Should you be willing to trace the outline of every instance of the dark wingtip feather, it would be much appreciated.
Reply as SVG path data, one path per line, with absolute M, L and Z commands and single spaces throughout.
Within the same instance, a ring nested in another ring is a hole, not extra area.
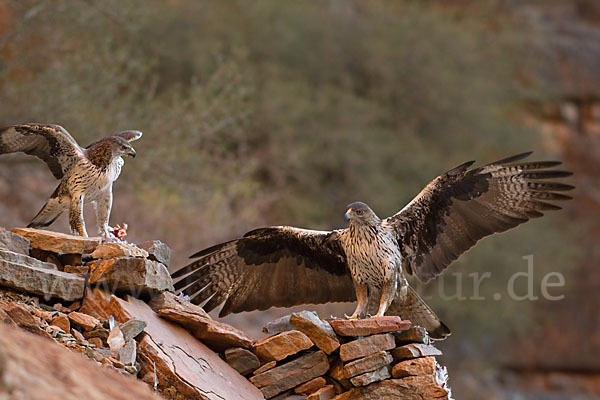
M 445 174 L 451 175 L 455 175 L 459 173 L 463 172 L 468 169 L 471 165 L 475 163 L 475 159 L 461 164 L 447 171 Z
M 447 337 L 451 335 L 451 332 L 449 328 L 441 321 L 439 321 L 440 325 L 435 329 L 431 332 L 429 332 L 429 335 L 431 339 L 436 340 L 443 340 L 447 338 Z
M 496 165 L 501 164 L 506 164 L 511 163 L 522 160 L 522 159 L 526 158 L 532 154 L 533 154 L 533 151 L 530 151 L 515 155 L 499 160 L 490 163 L 485 165 L 486 166 Z

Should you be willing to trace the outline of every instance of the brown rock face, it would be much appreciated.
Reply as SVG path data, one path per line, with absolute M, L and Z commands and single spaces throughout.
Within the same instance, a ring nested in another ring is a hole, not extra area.
M 256 369 L 253 373 L 253 375 L 258 375 L 263 373 L 264 372 L 273 368 L 277 365 L 277 362 L 275 361 L 271 361 L 264 363 L 260 368 Z
M 345 362 L 370 355 L 377 352 L 390 350 L 395 347 L 394 337 L 390 334 L 379 334 L 355 340 L 341 345 L 340 350 L 340 359 Z
M 435 374 L 436 366 L 436 361 L 434 357 L 430 356 L 426 357 L 421 357 L 419 358 L 406 360 L 398 363 L 393 367 L 392 372 L 392 376 L 395 378 L 402 378 L 410 376 L 429 375 Z
M 116 300 L 123 309 L 119 314 L 146 321 L 148 325 L 145 329 L 137 349 L 138 358 L 141 368 L 139 375 L 146 382 L 153 385 L 154 381 L 154 365 L 156 365 L 158 387 L 165 398 L 172 399 L 206 399 L 251 400 L 262 398 L 261 392 L 211 350 L 195 338 L 186 330 L 161 318 L 145 303 L 128 295 L 125 300 L 121 299 Z
M 32 248 L 40 249 L 57 253 L 80 254 L 91 254 L 97 246 L 101 245 L 101 238 L 97 237 L 93 238 L 87 238 L 55 232 L 30 228 L 13 228 L 12 232 L 22 236 L 29 240 Z
M 327 385 L 313 393 L 307 397 L 307 400 L 329 400 L 334 398 L 336 394 L 335 390 L 333 385 Z
M 303 350 L 307 350 L 313 346 L 313 342 L 304 334 L 302 332 L 293 330 L 294 331 L 283 332 L 274 336 L 268 337 L 256 343 L 253 348 L 258 357 L 263 360 L 270 361 L 274 360 L 278 361 L 295 354 Z
M 83 313 L 77 312 L 72 312 L 68 314 L 69 320 L 74 324 L 81 327 L 86 331 L 90 331 L 100 324 L 99 320 L 89 315 Z
M 353 361 L 345 365 L 343 369 L 345 378 L 349 378 L 369 372 L 373 371 L 391 363 L 393 360 L 393 358 L 389 352 L 385 351 L 381 351 L 363 358 Z
M 338 335 L 343 336 L 351 336 L 355 337 L 360 336 L 367 336 L 376 334 L 400 331 L 409 329 L 411 326 L 411 322 L 407 320 L 403 320 L 397 316 L 385 316 L 381 317 L 372 317 L 364 319 L 336 319 L 331 321 L 330 324 Z
M 5 250 L 25 255 L 29 255 L 29 251 L 30 243 L 25 237 L 16 234 L 10 231 L 0 228 L 0 250 Z
M 151 260 L 157 261 L 163 264 L 169 268 L 172 252 L 172 251 L 166 244 L 158 240 L 154 240 L 152 241 L 147 241 L 137 245 L 138 247 L 147 251 Z
M 0 372 L 0 382 L 11 382 L 0 386 L 0 398 L 13 399 L 27 399 L 76 400 L 80 399 L 99 400 L 109 399 L 120 400 L 138 399 L 143 400 L 160 400 L 147 385 L 105 368 L 100 368 L 90 361 L 60 346 L 50 344 L 46 341 L 22 331 L 0 324 L 0 359 L 2 359 L 2 368 Z
M 103 260 L 93 261 L 87 264 L 90 268 L 90 273 L 88 281 L 92 285 L 97 285 L 113 293 L 118 292 L 130 294 L 136 297 L 154 294 L 164 290 L 174 291 L 172 280 L 168 271 L 164 265 L 157 262 L 146 259 L 138 258 L 113 258 Z
M 118 243 L 106 243 L 102 244 L 95 249 L 92 253 L 92 257 L 95 259 L 103 259 L 123 257 L 148 258 L 149 255 L 147 251 L 136 246 L 123 243 Z
M 258 369 L 260 366 L 260 362 L 257 356 L 253 353 L 246 349 L 238 347 L 230 348 L 225 351 L 224 355 L 226 362 L 242 375 L 247 375 Z
M 432 382 L 430 377 L 409 377 L 401 379 L 390 379 L 374 383 L 367 386 L 354 388 L 335 397 L 335 400 L 354 400 L 358 399 L 365 400 L 397 399 L 408 400 L 448 400 L 448 393 L 434 382 Z
M 176 323 L 184 328 L 197 338 L 216 351 L 222 351 L 230 347 L 238 347 L 249 348 L 255 340 L 248 336 L 241 331 L 227 324 L 203 317 L 197 314 L 170 308 L 163 308 L 158 310 L 157 314 L 168 320 Z
M 420 357 L 441 355 L 443 353 L 432 345 L 413 343 L 396 348 L 391 352 L 395 362 L 396 361 L 415 358 Z
M 47 297 L 47 298 L 54 297 L 70 301 L 81 299 L 83 296 L 85 281 L 82 277 L 62 272 L 56 269 L 55 265 L 37 260 L 37 259 L 13 252 L 0 250 L 0 285 Z
M 355 386 L 365 386 L 375 382 L 381 381 L 387 379 L 391 377 L 391 372 L 390 374 L 391 369 L 388 364 L 376 370 L 359 375 L 354 377 L 349 380 Z
M 299 386 L 294 389 L 294 393 L 301 395 L 308 395 L 320 389 L 326 385 L 326 381 L 323 377 L 319 377 L 311 380 Z
M 263 394 L 267 399 L 326 373 L 329 368 L 329 364 L 326 354 L 320 350 L 305 355 L 287 363 L 269 370 L 261 374 L 251 377 L 250 381 L 259 388 Z
M 310 338 L 315 345 L 329 355 L 339 348 L 340 344 L 338 339 L 329 323 L 318 318 L 316 313 L 307 311 L 303 311 L 298 313 L 294 313 L 290 316 L 289 323 L 292 328 L 301 332 Z

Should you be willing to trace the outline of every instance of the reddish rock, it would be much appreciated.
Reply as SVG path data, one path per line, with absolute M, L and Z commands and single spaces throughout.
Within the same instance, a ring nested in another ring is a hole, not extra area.
M 0 322 L 11 326 L 16 327 L 17 325 L 11 318 L 8 314 L 4 309 L 0 308 Z
M 396 361 L 415 358 L 420 357 L 441 355 L 443 353 L 432 345 L 413 343 L 396 348 L 391 352 L 395 362 Z
M 105 368 L 99 368 L 93 361 L 87 360 L 61 346 L 54 345 L 35 336 L 4 325 L 0 325 L 0 356 L 2 360 L 2 368 L 0 372 L 0 381 L 6 384 L 0 385 L 0 398 L 13 399 L 47 399 L 76 400 L 80 399 L 95 400 L 111 399 L 116 400 L 160 400 L 147 385 L 134 379 L 128 378 L 121 374 Z
M 326 380 L 322 377 L 318 377 L 300 385 L 294 389 L 294 393 L 302 395 L 308 395 L 320 389 L 325 386 Z
M 26 307 L 15 303 L 11 303 L 4 309 L 10 318 L 15 323 L 20 327 L 28 331 L 47 338 L 51 338 L 51 335 L 44 330 L 40 328 L 40 324 L 36 318 L 32 315 Z
M 268 337 L 254 344 L 253 349 L 260 359 L 269 361 L 273 360 L 278 361 L 295 354 L 303 350 L 309 349 L 313 346 L 313 342 L 304 334 L 299 331 L 293 330 L 291 331 L 283 332 L 274 336 Z
M 328 372 L 328 376 L 341 387 L 347 390 L 352 387 L 350 382 L 345 376 L 343 369 L 343 365 L 340 359 L 336 358 L 333 358 L 330 363 L 330 369 Z
M 390 369 L 391 370 L 390 366 L 386 365 L 376 370 L 369 372 L 350 378 L 350 382 L 355 386 L 366 386 L 372 383 L 384 380 L 391 377 Z
M 71 331 L 69 318 L 65 315 L 59 315 L 52 319 L 51 324 L 60 328 L 65 332 L 68 333 Z
M 335 397 L 335 400 L 354 400 L 358 399 L 365 400 L 397 399 L 408 400 L 448 400 L 448 393 L 436 383 L 428 376 L 426 377 L 409 377 L 401 379 L 389 379 L 374 383 L 367 386 L 354 388 Z
M 71 265 L 66 265 L 63 267 L 63 271 L 67 273 L 78 274 L 80 274 L 85 275 L 89 273 L 89 267 L 87 266 L 83 266 L 79 265 L 75 266 Z
M 260 389 L 264 396 L 268 399 L 280 393 L 290 389 L 298 385 L 325 374 L 329 368 L 329 363 L 326 354 L 320 350 L 307 354 L 287 363 L 269 370 L 261 374 L 251 377 L 250 381 Z
M 257 356 L 253 353 L 246 349 L 238 347 L 226 349 L 224 355 L 226 362 L 242 375 L 246 375 L 251 373 L 256 370 L 260 367 L 260 362 Z
M 379 334 L 358 339 L 344 344 L 340 346 L 340 359 L 345 362 L 355 359 L 364 357 L 374 353 L 393 349 L 395 345 L 394 337 L 390 334 Z
M 81 254 L 89 254 L 93 252 L 95 248 L 101 244 L 101 238 L 97 237 L 93 238 L 87 238 L 50 231 L 30 228 L 14 228 L 11 231 L 28 239 L 32 248 L 40 249 L 56 253 Z
M 407 320 L 403 320 L 398 316 L 384 316 L 382 317 L 372 317 L 364 319 L 336 319 L 331 321 L 330 323 L 336 333 L 341 336 L 350 336 L 352 337 L 363 336 L 407 330 L 412 326 L 411 322 Z
M 147 258 L 149 255 L 147 251 L 136 246 L 124 243 L 114 242 L 110 243 L 104 243 L 97 247 L 92 253 L 92 257 L 95 259 L 105 259 L 123 257 L 130 257 Z
M 249 382 L 216 354 L 184 329 L 159 317 L 147 304 L 128 295 L 125 299 L 114 298 L 122 308 L 119 314 L 146 321 L 148 325 L 141 337 L 137 350 L 137 360 L 140 364 L 141 369 L 139 375 L 146 382 L 153 384 L 155 365 L 158 381 L 158 387 L 165 398 L 172 399 L 188 398 L 193 399 L 212 399 L 219 398 L 231 400 L 250 400 L 263 398 L 260 391 Z
M 241 331 L 227 324 L 203 317 L 195 313 L 191 313 L 177 309 L 167 308 L 158 309 L 157 314 L 166 319 L 176 323 L 186 329 L 197 338 L 216 351 L 223 351 L 230 347 L 237 347 L 250 348 L 254 340 Z
M 82 333 L 77 330 L 73 328 L 71 331 L 72 336 L 75 338 L 78 344 L 81 344 L 86 342 L 86 340 L 82 334 Z
M 99 338 L 105 341 L 107 340 L 110 332 L 106 329 L 100 326 L 92 330 L 83 332 L 83 336 L 88 340 L 92 338 Z
M 271 361 L 267 362 L 253 372 L 253 375 L 258 375 L 270 369 L 271 369 L 277 365 L 277 362 L 275 361 Z
M 405 360 L 398 363 L 393 367 L 392 372 L 392 376 L 395 378 L 402 378 L 410 376 L 429 375 L 435 374 L 436 368 L 436 361 L 434 357 L 430 356 L 426 357 L 422 357 L 414 359 Z
M 333 399 L 336 395 L 336 393 L 333 385 L 328 385 L 321 388 L 315 392 L 308 396 L 306 400 L 328 400 Z
M 115 297 L 105 290 L 98 288 L 92 288 L 94 289 L 87 288 L 83 299 L 81 308 L 78 311 L 82 313 L 107 319 L 112 315 L 117 322 L 125 322 L 131 317 L 123 314 L 123 309 L 118 302 Z
M 163 264 L 169 268 L 172 252 L 172 251 L 166 244 L 158 240 L 151 240 L 153 241 L 148 241 L 138 244 L 138 247 L 147 251 L 151 260 L 157 261 Z
M 109 334 L 106 340 L 109 347 L 112 351 L 118 351 L 122 349 L 125 345 L 125 341 L 122 333 L 118 325 L 114 327 L 114 328 L 110 330 Z
M 349 378 L 379 369 L 384 366 L 392 363 L 393 359 L 389 352 L 385 351 L 381 351 L 363 358 L 355 360 L 345 365 L 343 369 L 345 378 Z
M 301 311 L 303 312 L 294 313 L 290 316 L 289 323 L 292 328 L 301 332 L 310 338 L 315 345 L 329 355 L 339 348 L 340 344 L 336 335 L 329 323 L 318 318 L 317 313 L 306 311 Z
M 430 340 L 427 332 L 425 328 L 418 326 L 414 326 L 409 329 L 404 331 L 394 332 L 393 334 L 396 341 L 396 344 L 400 346 L 405 344 L 414 343 L 418 343 L 429 344 Z
M 104 343 L 101 338 L 97 337 L 92 337 L 86 340 L 91 344 L 92 345 L 93 345 L 97 348 L 102 348 L 104 347 Z
M 68 314 L 69 320 L 74 324 L 84 329 L 84 331 L 90 331 L 100 324 L 99 320 L 89 315 L 79 312 L 72 312 Z
M 163 264 L 143 258 L 134 258 L 123 257 L 119 258 L 115 258 L 92 261 L 86 264 L 90 269 L 88 281 L 90 285 L 96 285 L 112 293 L 120 292 L 129 294 L 136 297 L 153 295 L 164 290 L 174 291 L 172 280 L 167 269 Z

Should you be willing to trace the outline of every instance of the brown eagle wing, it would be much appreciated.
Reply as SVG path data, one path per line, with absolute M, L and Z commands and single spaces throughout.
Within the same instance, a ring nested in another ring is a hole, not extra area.
M 206 301 L 204 308 L 210 311 L 225 302 L 219 315 L 224 316 L 230 313 L 257 310 L 265 310 L 271 307 L 287 307 L 303 304 L 318 304 L 330 302 L 350 302 L 356 299 L 350 273 L 346 263 L 346 257 L 338 237 L 341 231 L 324 232 L 288 227 L 269 227 L 252 231 L 240 238 L 211 247 L 193 255 L 197 260 L 173 273 L 176 289 L 188 295 L 195 304 L 200 304 Z
M 396 234 L 408 273 L 417 275 L 420 280 L 427 282 L 440 274 L 464 252 L 471 248 L 480 239 L 491 234 L 505 231 L 529 220 L 543 215 L 543 211 L 561 208 L 545 201 L 566 200 L 572 198 L 559 192 L 571 190 L 575 187 L 550 180 L 571 175 L 571 172 L 548 169 L 562 163 L 551 161 L 516 163 L 532 153 L 524 153 L 488 164 L 474 169 L 468 169 L 474 162 L 469 162 L 456 167 L 438 177 L 430 183 L 402 210 L 384 221 Z
M 31 124 L 16 125 L 0 129 L 0 154 L 20 152 L 35 156 L 43 160 L 57 179 L 61 179 L 64 175 L 80 158 L 84 157 L 81 149 L 74 139 L 62 126 L 57 125 Z

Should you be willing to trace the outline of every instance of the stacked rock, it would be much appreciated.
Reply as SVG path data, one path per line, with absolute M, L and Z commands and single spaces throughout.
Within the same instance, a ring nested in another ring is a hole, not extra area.
M 255 343 L 251 349 L 229 349 L 225 354 L 225 360 L 243 375 L 251 375 L 249 379 L 263 394 L 267 399 L 306 398 L 310 400 L 345 399 L 413 398 L 418 399 L 450 399 L 445 369 L 438 364 L 434 357 L 442 353 L 432 345 L 424 328 L 411 326 L 410 322 L 394 316 L 376 317 L 360 320 L 335 319 L 322 321 L 314 312 L 302 311 L 282 318 L 267 325 L 265 330 L 272 335 Z

